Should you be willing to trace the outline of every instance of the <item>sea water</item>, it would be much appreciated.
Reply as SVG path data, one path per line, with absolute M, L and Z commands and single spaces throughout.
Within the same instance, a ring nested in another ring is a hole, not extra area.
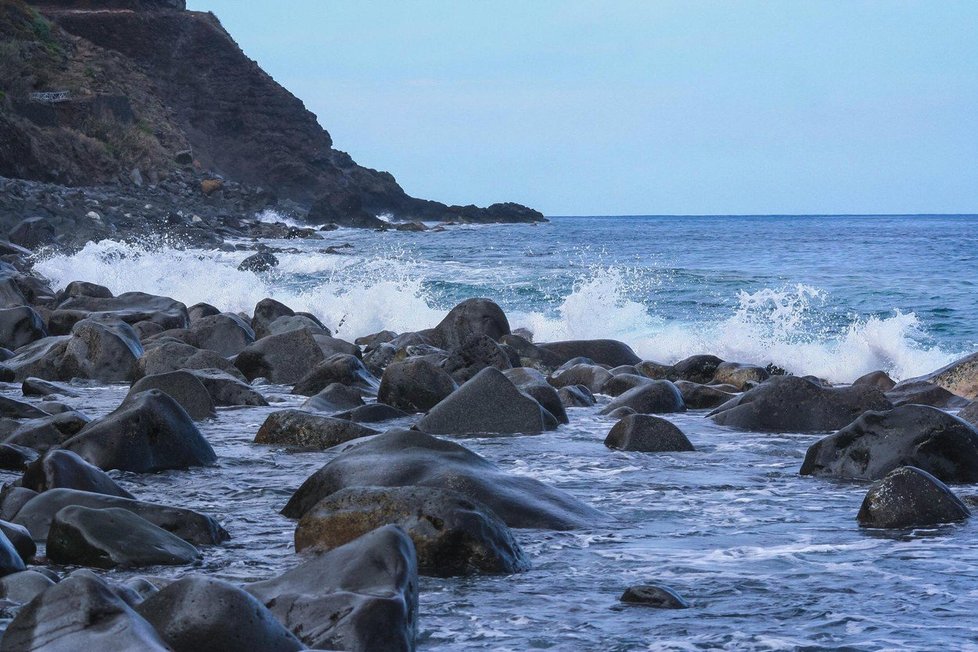
M 317 315 L 340 337 L 351 339 L 386 328 L 401 332 L 434 326 L 451 306 L 469 296 L 491 297 L 505 309 L 513 327 L 528 328 L 537 341 L 604 337 L 624 340 L 646 359 L 670 363 L 691 354 L 712 353 L 729 360 L 768 364 L 842 383 L 879 368 L 899 379 L 923 374 L 978 349 L 977 216 L 735 217 L 567 217 L 539 225 L 459 226 L 429 233 L 325 231 L 323 241 L 269 241 L 266 245 L 291 249 L 273 272 L 256 274 L 235 269 L 251 251 L 206 251 L 103 241 L 70 256 L 41 256 L 35 268 L 60 287 L 77 278 L 103 284 L 117 293 L 136 290 L 171 296 L 189 305 L 203 300 L 225 310 L 249 312 L 266 295 Z M 600 407 L 568 409 L 571 424 L 538 436 L 472 439 L 461 442 L 508 471 L 556 485 L 614 517 L 612 523 L 574 532 L 515 531 L 534 567 L 518 576 L 422 580 L 419 645 L 424 650 L 859 649 L 978 649 L 978 522 L 899 532 L 865 531 L 854 520 L 867 486 L 798 476 L 805 450 L 822 435 L 746 433 L 714 425 L 701 410 L 669 416 L 698 448 L 696 453 L 648 454 L 608 451 L 602 442 L 613 422 L 597 414 Z M 208 548 L 198 571 L 239 582 L 266 578 L 298 563 L 291 546 L 294 523 L 276 514 L 303 480 L 333 456 L 331 452 L 298 453 L 256 446 L 251 441 L 268 412 L 302 403 L 284 387 L 266 386 L 270 408 L 227 409 L 201 427 L 221 459 L 217 467 L 152 475 L 121 474 L 120 482 L 142 499 L 190 507 L 217 516 L 235 538 L 223 546 Z M 660 611 L 618 604 L 623 588 L 636 583 L 663 583 L 686 597 L 692 609 Z M 72 404 L 95 417 L 120 403 L 127 388 L 79 387 Z M 978 486 L 956 486 L 961 497 L 978 496 Z M 349 244 L 338 256 L 322 250 Z M 171 576 L 187 569 L 151 569 Z

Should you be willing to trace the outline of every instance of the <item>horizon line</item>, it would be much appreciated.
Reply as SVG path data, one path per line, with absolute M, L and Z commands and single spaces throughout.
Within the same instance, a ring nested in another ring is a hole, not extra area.
M 978 212 L 971 213 L 729 213 L 640 213 L 591 215 L 585 214 L 572 215 L 568 214 L 543 214 L 547 218 L 578 218 L 583 217 L 606 218 L 639 217 L 978 217 Z

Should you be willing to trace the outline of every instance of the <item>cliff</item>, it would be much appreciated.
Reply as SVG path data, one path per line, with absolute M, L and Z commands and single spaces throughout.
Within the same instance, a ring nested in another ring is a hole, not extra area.
M 160 178 L 188 162 L 234 181 L 268 189 L 280 197 L 308 205 L 352 207 L 352 214 L 390 214 L 396 219 L 479 221 L 542 221 L 540 213 L 515 204 L 497 204 L 487 209 L 446 205 L 408 196 L 391 174 L 361 167 L 346 153 L 333 148 L 331 137 L 297 98 L 277 83 L 243 52 L 213 14 L 186 11 L 181 0 L 43 0 L 28 6 L 19 0 L 0 0 L 4 64 L 0 65 L 0 136 L 0 175 L 78 185 Z M 37 91 L 68 91 L 70 98 L 52 102 L 30 100 Z M 343 224 L 344 213 L 332 211 L 333 220 Z

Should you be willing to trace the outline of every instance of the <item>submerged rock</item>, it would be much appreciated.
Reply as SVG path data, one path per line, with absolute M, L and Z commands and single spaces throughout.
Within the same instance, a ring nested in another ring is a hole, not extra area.
M 905 405 L 886 411 L 868 411 L 838 432 L 820 440 L 809 448 L 800 471 L 801 475 L 815 475 L 868 480 L 878 480 L 900 466 L 913 466 L 932 474 L 944 482 L 955 483 L 978 483 L 978 430 L 969 424 L 936 408 L 918 405 Z
M 612 428 L 604 442 L 608 448 L 628 451 L 651 452 L 681 452 L 694 451 L 695 449 L 686 436 L 678 427 L 665 419 L 649 415 L 635 414 L 624 417 Z
M 367 486 L 385 487 L 398 486 L 432 487 L 457 491 L 487 506 L 511 527 L 566 530 L 589 526 L 605 520 L 605 516 L 569 494 L 527 477 L 507 475 L 481 456 L 455 443 L 433 437 L 418 431 L 394 429 L 351 447 L 339 455 L 306 480 L 281 512 L 289 518 L 300 518 L 322 499 L 346 487 Z
M 905 466 L 893 470 L 871 487 L 864 500 L 857 516 L 859 526 L 874 528 L 900 528 L 921 527 L 965 520 L 971 513 L 961 500 L 942 482 L 927 472 L 911 466 Z
M 641 605 L 654 608 L 673 609 L 682 609 L 690 607 L 689 603 L 671 589 L 656 585 L 636 585 L 626 589 L 619 601 L 624 603 Z
M 427 487 L 351 487 L 334 493 L 319 502 L 299 520 L 295 535 L 296 551 L 333 549 L 388 523 L 400 526 L 411 538 L 417 552 L 420 574 L 444 577 L 477 573 L 513 573 L 528 569 L 528 563 L 508 527 L 488 508 L 457 492 Z

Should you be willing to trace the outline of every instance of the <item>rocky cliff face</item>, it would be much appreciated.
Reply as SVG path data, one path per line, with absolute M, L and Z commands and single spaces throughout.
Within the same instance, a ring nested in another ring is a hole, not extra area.
M 0 0 L 0 7 L 27 26 L 17 38 L 18 57 L 41 41 L 40 33 L 47 34 L 46 63 L 39 67 L 36 56 L 23 57 L 24 66 L 13 74 L 0 68 L 0 81 L 9 98 L 0 101 L 0 132 L 12 146 L 0 146 L 0 175 L 76 184 L 95 183 L 132 176 L 132 168 L 139 169 L 138 177 L 166 175 L 180 151 L 190 149 L 197 165 L 239 182 L 267 188 L 279 196 L 310 205 L 316 199 L 335 205 L 359 204 L 357 216 L 364 211 L 374 215 L 386 213 L 400 219 L 475 221 L 542 221 L 540 213 L 512 204 L 498 204 L 488 209 L 454 206 L 413 198 L 405 193 L 390 174 L 358 166 L 348 154 L 334 149 L 329 135 L 300 101 L 249 60 L 213 14 L 186 11 L 181 0 L 42 0 L 28 8 L 19 0 Z M 29 101 L 30 91 L 70 90 L 71 101 L 52 105 Z M 129 139 L 116 135 L 114 145 L 91 124 L 123 126 Z M 42 78 L 23 79 L 40 67 L 47 71 Z M 88 140 L 76 139 L 66 148 L 63 141 L 71 141 L 70 132 L 80 133 Z M 35 12 L 42 14 L 51 24 L 45 27 Z M 105 104 L 116 107 L 118 115 L 104 109 Z M 137 148 L 129 140 L 141 140 Z

